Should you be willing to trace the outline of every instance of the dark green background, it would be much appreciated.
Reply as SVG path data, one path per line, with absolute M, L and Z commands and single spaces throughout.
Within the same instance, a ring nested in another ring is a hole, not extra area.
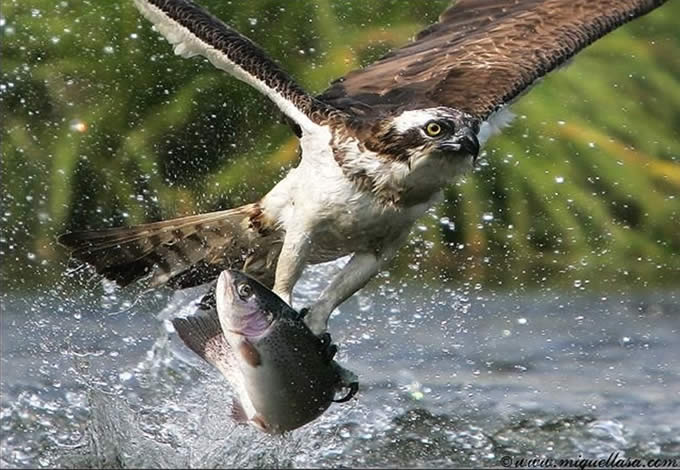
M 296 140 L 270 103 L 258 93 L 199 59 L 181 60 L 129 2 L 18 0 L 2 2 L 2 71 L 0 101 L 2 108 L 2 289 L 22 289 L 55 282 L 64 270 L 65 253 L 54 243 L 56 235 L 67 230 L 116 226 L 235 206 L 258 198 L 297 161 Z M 511 127 L 488 143 L 481 167 L 447 190 L 447 202 L 425 216 L 390 271 L 392 277 L 439 278 L 453 283 L 516 288 L 550 284 L 590 288 L 620 289 L 680 284 L 680 27 L 680 3 L 672 1 L 655 12 L 612 33 L 580 54 L 569 67 L 549 76 L 513 108 L 518 116 Z M 204 6 L 261 45 L 310 92 L 321 92 L 331 80 L 405 42 L 424 26 L 433 22 L 448 2 L 204 1 Z

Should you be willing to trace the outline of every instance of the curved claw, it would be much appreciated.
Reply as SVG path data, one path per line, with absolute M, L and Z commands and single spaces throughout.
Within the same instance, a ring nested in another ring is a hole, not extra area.
M 329 333 L 324 333 L 318 337 L 323 347 L 331 344 L 331 337 Z
M 308 313 L 309 312 L 309 308 L 306 308 L 306 307 L 299 310 L 297 320 L 303 320 Z
M 337 346 L 332 343 L 332 339 L 329 333 L 323 333 L 322 335 L 318 336 L 318 338 L 321 344 L 321 352 L 323 356 L 327 362 L 331 362 L 336 354 L 338 350 Z
M 358 391 L 359 387 L 359 383 L 357 382 L 351 382 L 349 385 L 349 389 L 350 389 L 346 396 L 342 398 L 336 400 L 336 399 L 332 400 L 333 402 L 338 403 L 343 403 L 348 401 L 354 397 L 354 396 Z
M 328 362 L 332 361 L 336 354 L 338 350 L 337 346 L 333 344 L 329 345 L 325 352 L 325 357 Z

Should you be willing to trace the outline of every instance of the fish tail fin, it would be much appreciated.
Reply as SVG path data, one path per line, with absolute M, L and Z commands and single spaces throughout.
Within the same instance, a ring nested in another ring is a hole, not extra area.
M 58 243 L 69 249 L 73 257 L 94 266 L 97 272 L 123 286 L 148 276 L 152 287 L 165 284 L 178 289 L 199 285 L 215 279 L 223 269 L 231 267 L 241 269 L 251 249 L 271 230 L 265 226 L 266 221 L 258 202 L 227 210 L 178 218 L 129 227 L 67 233 L 58 237 Z
M 222 331 L 216 311 L 211 309 L 207 314 L 193 315 L 183 318 L 173 318 L 172 323 L 178 335 L 187 347 L 206 361 L 214 366 L 226 377 L 231 381 L 235 380 L 234 373 L 234 365 L 232 351 Z M 238 397 L 234 395 L 229 416 L 236 422 L 243 425 L 249 421 L 245 410 Z
M 173 318 L 172 323 L 178 335 L 189 348 L 206 361 L 212 364 L 216 363 L 219 357 L 219 354 L 223 352 L 219 349 L 224 345 L 229 348 L 228 344 L 224 338 L 217 316 L 214 314 L 202 314 L 198 315 L 193 315 L 183 318 Z
M 172 323 L 178 335 L 187 347 L 207 362 L 214 366 L 227 378 L 233 376 L 233 355 L 232 350 L 224 335 L 215 310 L 211 310 L 204 314 L 192 315 L 184 318 L 178 317 L 173 319 Z

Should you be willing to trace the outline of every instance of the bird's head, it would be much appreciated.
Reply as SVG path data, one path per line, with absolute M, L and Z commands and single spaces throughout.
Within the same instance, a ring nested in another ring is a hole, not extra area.
M 479 154 L 480 146 L 477 136 L 479 128 L 478 123 L 471 116 L 451 108 L 438 107 L 415 110 L 409 110 L 382 121 L 377 132 L 373 131 L 375 138 L 370 141 L 376 145 L 374 151 L 393 159 L 408 162 L 410 166 L 417 167 L 427 162 L 434 163 L 444 163 L 448 166 L 463 167 L 472 165 Z

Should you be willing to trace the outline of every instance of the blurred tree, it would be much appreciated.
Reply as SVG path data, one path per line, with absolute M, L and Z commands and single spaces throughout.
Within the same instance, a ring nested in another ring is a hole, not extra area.
M 63 271 L 64 252 L 53 243 L 56 235 L 67 230 L 116 226 L 238 205 L 259 198 L 297 160 L 297 142 L 267 99 L 199 59 L 181 60 L 129 2 L 11 0 L 3 3 L 0 102 L 2 109 L 2 280 L 5 287 L 18 288 L 53 279 Z M 448 201 L 424 219 L 392 268 L 392 273 L 510 286 L 569 282 L 644 286 L 675 282 L 680 278 L 679 198 L 680 178 L 680 36 L 675 19 L 680 15 L 680 3 L 670 2 L 657 11 L 614 32 L 579 55 L 569 68 L 552 75 L 513 107 L 518 117 L 505 133 L 489 142 L 482 166 L 447 191 Z M 448 2 L 271 1 L 227 2 L 203 0 L 209 10 L 257 42 L 308 90 L 320 93 L 331 80 L 405 42 L 422 27 L 435 21 Z

